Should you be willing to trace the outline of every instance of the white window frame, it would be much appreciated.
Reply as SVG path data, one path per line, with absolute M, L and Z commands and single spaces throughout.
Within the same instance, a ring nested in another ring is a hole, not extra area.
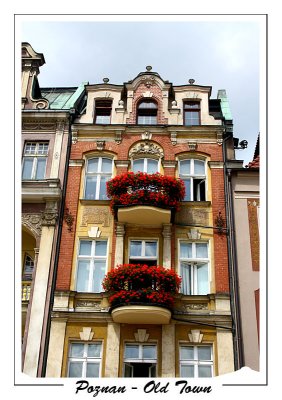
M 132 171 L 134 171 L 134 162 L 137 161 L 143 160 L 143 165 L 144 171 L 139 171 L 141 172 L 148 173 L 148 160 L 152 160 L 157 162 L 157 171 L 153 173 L 161 172 L 160 171 L 160 159 L 156 159 L 151 157 L 139 157 L 141 158 L 136 158 L 132 160 Z M 137 173 L 136 171 L 135 173 Z
M 101 199 L 100 196 L 101 181 L 101 177 L 108 177 L 108 181 L 112 177 L 113 173 L 113 159 L 110 157 L 105 156 L 101 156 L 97 157 L 89 157 L 87 160 L 85 172 L 84 189 L 84 199 L 89 200 L 108 200 L 108 199 L 107 195 L 105 199 Z M 96 191 L 93 198 L 86 197 L 87 182 L 87 178 L 88 176 L 97 177 L 96 187 Z M 106 173 L 101 171 L 102 165 L 102 160 L 104 159 L 111 160 L 112 166 L 111 172 Z M 89 161 L 94 159 L 98 159 L 98 161 L 97 172 L 88 172 L 88 167 Z
M 179 348 L 179 373 L 180 377 L 186 377 L 181 374 L 181 367 L 187 365 L 193 366 L 194 368 L 194 378 L 201 378 L 203 377 L 199 377 L 198 371 L 198 367 L 201 366 L 211 366 L 211 377 L 215 376 L 214 375 L 214 368 L 213 345 L 208 343 L 207 344 L 203 343 L 200 345 L 193 345 L 184 343 L 180 343 Z M 209 347 L 211 350 L 211 360 L 199 360 L 198 353 L 198 349 L 201 347 Z M 193 349 L 194 355 L 194 359 L 193 360 L 183 359 L 181 357 L 181 349 L 184 347 L 192 347 Z
M 43 177 L 38 179 L 38 180 L 43 179 L 45 179 L 47 162 L 48 155 L 49 149 L 49 142 L 47 141 L 26 141 L 24 147 L 23 159 L 22 168 L 22 176 L 23 176 L 25 160 L 28 159 L 33 159 L 33 161 L 31 175 L 29 178 L 21 178 L 24 180 L 37 180 L 36 176 L 37 172 L 38 162 L 39 159 L 45 159 L 45 165 Z M 39 145 L 46 145 L 47 147 L 46 151 L 43 154 L 39 153 Z M 27 152 L 26 146 L 31 145 L 35 145 L 35 151 L 33 152 Z
M 95 275 L 95 261 L 99 261 L 101 260 L 105 261 L 105 274 L 107 273 L 108 257 L 109 242 L 108 239 L 99 238 L 94 240 L 85 238 L 86 239 L 80 239 L 78 243 L 77 255 L 76 276 L 76 291 L 77 289 L 78 278 L 79 268 L 79 261 L 82 260 L 89 260 L 90 264 L 88 279 L 88 290 L 84 292 L 87 293 L 100 293 L 104 291 L 102 287 L 100 292 L 92 292 L 91 288 L 92 288 L 95 278 L 94 273 Z M 89 255 L 79 255 L 81 241 L 82 242 L 91 242 L 91 254 Z M 96 245 L 97 242 L 106 242 L 106 256 L 97 256 L 95 255 Z
M 181 263 L 186 264 L 187 268 L 191 268 L 191 294 L 183 293 L 187 291 L 186 289 L 184 292 L 184 288 L 181 286 L 180 292 L 186 295 L 202 295 L 198 293 L 198 281 L 197 277 L 198 273 L 198 266 L 200 265 L 207 264 L 208 272 L 208 283 L 207 281 L 208 289 L 208 293 L 205 294 L 210 293 L 210 245 L 209 241 L 193 241 L 179 240 L 178 250 L 179 268 L 179 273 L 182 277 L 182 268 Z M 192 258 L 180 258 L 181 253 L 180 249 L 182 243 L 191 244 L 192 246 Z M 206 244 L 207 248 L 208 258 L 196 258 L 196 244 Z
M 101 377 L 101 364 L 103 353 L 103 342 L 101 341 L 94 341 L 92 342 L 72 342 L 69 344 L 68 361 L 68 366 L 67 375 L 69 378 L 69 374 L 70 366 L 71 362 L 81 362 L 83 363 L 82 370 L 82 376 L 80 377 L 86 377 L 87 364 L 92 364 L 90 363 L 99 364 L 99 377 Z M 101 349 L 100 356 L 98 357 L 88 357 L 87 353 L 88 345 L 92 345 L 94 344 L 99 344 L 101 345 Z M 71 357 L 71 348 L 73 344 L 83 344 L 84 346 L 83 357 Z
M 123 376 L 125 376 L 125 368 L 126 366 L 131 369 L 131 377 L 133 377 L 133 366 L 130 364 L 133 363 L 145 364 L 143 363 L 153 364 L 149 369 L 149 377 L 152 377 L 152 367 L 155 367 L 156 371 L 156 376 L 157 374 L 158 354 L 158 348 L 157 343 L 150 343 L 150 342 L 143 344 L 131 342 L 124 343 L 123 369 Z M 139 346 L 139 357 L 137 358 L 125 358 L 125 353 L 127 344 L 128 345 Z M 147 346 L 154 346 L 156 351 L 156 358 L 144 358 L 142 357 L 143 353 L 143 348 Z
M 199 159 L 195 158 L 184 158 L 179 160 L 178 161 L 179 178 L 185 181 L 189 180 L 191 183 L 191 191 L 190 189 L 191 198 L 189 199 L 186 198 L 186 194 L 184 201 L 207 201 L 207 192 L 208 194 L 207 187 L 207 164 L 206 160 Z M 198 192 L 197 197 L 198 198 L 194 199 L 194 179 L 203 179 L 201 180 L 205 182 L 205 199 L 203 200 L 199 200 L 200 195 L 199 190 L 199 186 L 198 188 Z M 205 174 L 203 175 L 198 175 L 194 173 L 195 169 L 194 163 L 195 161 L 199 161 L 203 163 L 204 165 L 204 170 Z M 181 173 L 181 163 L 185 161 L 190 161 L 190 174 L 185 174 Z
M 134 262 L 134 258 L 136 260 L 140 260 L 145 262 L 148 261 L 152 261 L 156 260 L 156 265 L 158 264 L 159 254 L 159 243 L 158 239 L 154 238 L 145 238 L 147 239 L 141 238 L 130 238 L 128 244 L 128 251 L 129 263 L 130 263 Z M 155 257 L 145 256 L 145 246 L 147 242 L 152 242 L 156 243 L 156 255 Z M 141 242 L 141 256 L 131 256 L 130 251 L 130 247 L 131 242 Z

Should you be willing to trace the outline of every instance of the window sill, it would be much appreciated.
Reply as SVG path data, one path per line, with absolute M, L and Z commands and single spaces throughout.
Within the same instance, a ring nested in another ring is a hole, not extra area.
M 105 205 L 109 206 L 110 204 L 110 200 L 100 200 L 84 199 L 79 199 L 80 203 L 83 205 Z
M 185 206 L 193 206 L 197 207 L 195 206 L 206 207 L 210 207 L 211 205 L 211 201 L 183 201 L 179 204 Z

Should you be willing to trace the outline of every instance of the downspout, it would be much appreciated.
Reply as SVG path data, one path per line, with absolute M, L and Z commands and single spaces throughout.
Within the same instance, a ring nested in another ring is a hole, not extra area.
M 76 109 L 70 109 L 69 112 L 68 140 L 66 155 L 65 167 L 64 174 L 62 191 L 62 195 L 60 207 L 58 228 L 57 243 L 55 255 L 53 276 L 52 278 L 50 298 L 48 313 L 47 317 L 46 336 L 44 345 L 42 367 L 41 373 L 41 377 L 45 377 L 46 375 L 47 360 L 48 354 L 50 334 L 51 322 L 51 313 L 53 308 L 54 300 L 54 296 L 56 285 L 56 280 L 58 267 L 58 263 L 60 248 L 62 232 L 63 222 L 65 207 L 66 190 L 67 186 L 68 172 L 68 168 L 70 156 L 72 140 L 72 135 L 71 128 L 73 121 L 76 116 Z
M 226 140 L 230 139 L 229 135 L 223 139 L 223 150 L 224 172 L 224 186 L 225 192 L 226 214 L 227 237 L 228 255 L 229 280 L 230 292 L 230 301 L 232 320 L 233 333 L 234 367 L 236 371 L 244 365 L 243 352 L 241 337 L 241 324 L 239 298 L 238 279 L 237 267 L 236 246 L 234 234 L 234 222 L 233 205 L 232 192 L 231 175 L 230 170 L 227 169 L 226 144 Z

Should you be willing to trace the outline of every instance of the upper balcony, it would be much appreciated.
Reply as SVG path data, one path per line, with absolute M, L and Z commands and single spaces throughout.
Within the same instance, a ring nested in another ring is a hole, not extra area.
M 183 181 L 169 176 L 164 176 L 158 173 L 153 174 L 149 174 L 141 172 L 134 174 L 133 171 L 119 175 L 107 182 L 107 190 L 108 196 L 111 200 L 111 207 L 116 219 L 120 222 L 125 223 L 129 223 L 141 225 L 157 225 L 166 224 L 171 223 L 175 212 L 179 209 L 179 202 L 183 200 L 185 195 L 185 189 Z
M 181 279 L 174 271 L 158 266 L 150 266 L 138 264 L 125 264 L 118 267 L 108 273 L 104 280 L 103 285 L 104 289 L 110 294 L 109 301 L 111 307 L 110 311 L 114 322 L 118 323 L 137 324 L 169 324 L 171 317 L 171 310 L 174 304 L 174 296 L 178 293 L 180 285 Z

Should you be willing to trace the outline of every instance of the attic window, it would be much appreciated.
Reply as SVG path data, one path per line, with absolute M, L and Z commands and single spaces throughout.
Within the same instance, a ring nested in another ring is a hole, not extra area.
M 187 126 L 195 126 L 200 125 L 200 102 L 190 101 L 186 101 L 188 102 L 184 102 L 184 125 Z
M 110 124 L 111 120 L 112 101 L 110 100 L 97 100 L 95 106 L 95 116 L 94 123 L 99 124 Z
M 146 125 L 153 125 L 157 124 L 157 112 L 158 110 L 157 105 L 154 101 L 150 100 L 145 100 L 147 101 L 141 101 L 138 106 L 137 113 L 137 124 Z

